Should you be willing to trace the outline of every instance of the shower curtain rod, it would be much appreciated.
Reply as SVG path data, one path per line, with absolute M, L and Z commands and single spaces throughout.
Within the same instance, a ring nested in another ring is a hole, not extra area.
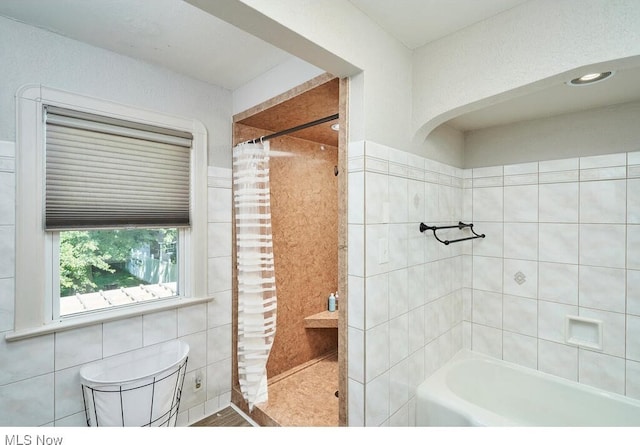
M 291 128 L 284 130 L 258 138 L 246 142 L 248 143 L 255 143 L 286 135 L 295 132 L 318 125 L 335 120 L 339 118 L 339 114 L 335 114 L 319 119 Z

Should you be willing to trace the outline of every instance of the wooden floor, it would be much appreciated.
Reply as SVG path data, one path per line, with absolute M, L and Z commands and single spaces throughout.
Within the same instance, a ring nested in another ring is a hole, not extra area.
M 198 427 L 250 427 L 254 426 L 250 423 L 232 407 L 228 407 L 196 423 L 191 426 Z

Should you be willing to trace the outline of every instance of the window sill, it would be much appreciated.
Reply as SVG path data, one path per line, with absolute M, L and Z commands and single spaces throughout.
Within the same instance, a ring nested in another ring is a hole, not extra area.
M 157 312 L 178 308 L 205 303 L 213 301 L 213 297 L 188 298 L 184 297 L 127 307 L 116 308 L 89 314 L 83 314 L 74 316 L 70 316 L 64 319 L 41 326 L 37 327 L 18 330 L 6 334 L 4 339 L 8 342 L 20 340 L 83 327 L 132 317 Z

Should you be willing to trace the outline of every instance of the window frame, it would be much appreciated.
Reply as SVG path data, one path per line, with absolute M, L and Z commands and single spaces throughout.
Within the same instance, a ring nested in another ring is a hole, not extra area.
M 18 90 L 16 97 L 16 154 L 15 303 L 14 331 L 6 335 L 6 340 L 15 340 L 67 329 L 210 301 L 212 298 L 207 295 L 207 132 L 203 124 L 197 120 L 180 117 L 37 85 L 27 85 Z M 177 297 L 87 312 L 61 317 L 54 317 L 55 312 L 52 287 L 56 281 L 52 274 L 57 249 L 53 246 L 56 236 L 44 231 L 44 192 L 45 138 L 44 105 L 51 105 L 141 123 L 187 131 L 194 135 L 191 156 L 191 228 L 179 229 L 183 260 L 179 266 L 180 279 L 184 280 L 182 289 Z

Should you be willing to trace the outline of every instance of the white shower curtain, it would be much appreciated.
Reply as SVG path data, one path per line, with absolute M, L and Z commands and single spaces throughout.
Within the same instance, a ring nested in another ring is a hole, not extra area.
M 238 343 L 237 347 L 239 383 L 243 395 L 251 411 L 256 404 L 267 401 L 267 379 L 266 366 L 276 330 L 276 296 L 275 275 L 271 229 L 269 173 L 269 142 L 243 143 L 233 148 L 233 191 L 235 214 L 238 296 Z

